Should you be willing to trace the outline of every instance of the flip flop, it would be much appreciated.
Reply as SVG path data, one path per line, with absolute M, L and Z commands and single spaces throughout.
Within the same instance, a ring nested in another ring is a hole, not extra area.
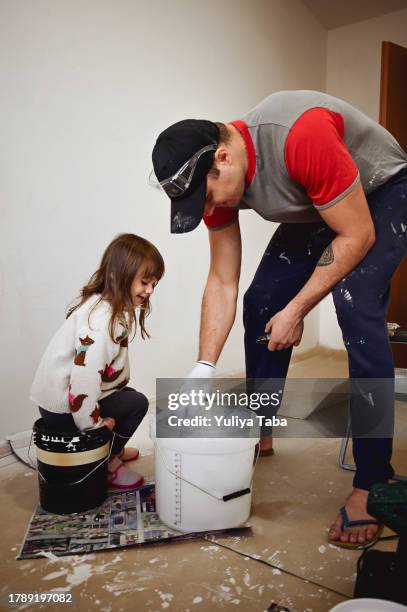
M 339 510 L 342 520 L 342 530 L 348 528 L 357 526 L 376 525 L 379 527 L 374 538 L 371 540 L 363 544 L 356 542 L 343 542 L 340 540 L 335 540 L 328 538 L 329 544 L 343 548 L 357 550 L 367 549 L 374 545 L 380 538 L 383 530 L 383 524 L 374 519 L 355 520 L 350 521 L 345 506 L 344 506 Z

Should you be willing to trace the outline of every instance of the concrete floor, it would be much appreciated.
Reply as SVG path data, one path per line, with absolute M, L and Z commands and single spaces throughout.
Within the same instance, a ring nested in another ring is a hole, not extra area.
M 46 592 L 61 590 L 72 594 L 75 609 L 79 611 L 118 612 L 133 609 L 145 612 L 161 611 L 167 609 L 179 612 L 237 609 L 250 612 L 267 610 L 272 600 L 295 611 L 323 612 L 352 596 L 357 562 L 360 552 L 348 551 L 329 545 L 326 540 L 327 529 L 351 488 L 352 474 L 339 469 L 336 464 L 339 446 L 339 439 L 276 439 L 274 456 L 260 459 L 256 471 L 253 495 L 252 536 L 228 537 L 125 549 L 118 551 L 58 558 L 54 557 L 24 561 L 15 560 L 29 520 L 37 500 L 37 480 L 34 472 L 20 464 L 14 464 L 0 469 L 0 485 L 3 502 L 0 511 L 2 526 L 1 609 L 8 609 L 6 595 L 13 592 Z M 340 352 L 319 350 L 302 359 L 294 362 L 290 369 L 291 377 L 336 377 L 346 376 L 346 355 Z M 153 461 L 152 444 L 148 438 L 148 416 L 137 433 L 134 442 L 141 448 L 142 456 L 133 466 L 147 477 L 153 477 Z M 393 461 L 398 472 L 407 473 L 407 441 L 398 440 Z M 392 541 L 378 545 L 382 550 L 392 550 L 396 547 Z M 16 609 L 43 609 L 39 606 L 20 606 Z M 46 610 L 61 609 L 60 605 L 43 606 Z

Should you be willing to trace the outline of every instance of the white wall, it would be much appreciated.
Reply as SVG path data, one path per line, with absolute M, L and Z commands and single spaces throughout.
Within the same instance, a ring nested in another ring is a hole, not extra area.
M 407 9 L 379 17 L 328 31 L 327 62 L 327 72 L 326 91 L 331 94 L 343 98 L 376 120 L 379 118 L 380 83 L 381 67 L 381 42 L 387 40 L 407 47 Z M 320 343 L 333 348 L 344 348 L 340 330 L 337 322 L 331 295 L 320 304 Z
M 28 401 L 29 387 L 39 359 L 49 339 L 63 319 L 65 309 L 95 269 L 103 251 L 113 236 L 122 231 L 133 231 L 153 241 L 164 254 L 168 270 L 153 299 L 154 312 L 147 324 L 154 338 L 144 343 L 137 339 L 131 346 L 132 383 L 151 397 L 155 392 L 155 377 L 181 376 L 191 367 L 196 355 L 200 300 L 208 263 L 207 237 L 204 227 L 186 236 L 170 236 L 168 200 L 147 186 L 151 150 L 157 134 L 171 123 L 189 116 L 225 120 L 237 118 L 267 94 L 280 89 L 311 88 L 324 89 L 326 33 L 299 0 L 170 0 L 37 0 L 33 2 L 2 1 L 0 12 L 0 63 L 2 76 L 1 125 L 1 250 L 0 271 L 1 293 L 0 319 L 2 343 L 0 436 L 30 427 L 37 409 Z M 245 290 L 274 227 L 249 212 L 242 214 L 244 253 L 241 289 Z M 219 364 L 219 373 L 243 370 L 241 305 L 237 323 Z M 303 348 L 316 343 L 318 330 L 315 313 L 308 322 Z
M 387 40 L 403 46 L 407 46 L 407 9 L 379 17 L 328 31 L 327 64 L 327 78 L 326 82 L 327 92 L 347 100 L 377 121 L 379 116 L 380 83 L 381 69 L 381 42 Z

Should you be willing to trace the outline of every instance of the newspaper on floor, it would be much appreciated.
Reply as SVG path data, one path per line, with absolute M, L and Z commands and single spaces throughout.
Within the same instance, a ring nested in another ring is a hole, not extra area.
M 169 528 L 160 521 L 155 508 L 155 483 L 150 482 L 135 490 L 110 494 L 104 504 L 92 511 L 65 515 L 49 514 L 38 505 L 31 519 L 18 559 L 24 559 L 49 556 L 50 553 L 57 556 L 86 553 L 92 553 L 97 551 L 176 540 L 191 539 L 219 533 L 226 534 L 239 532 L 247 534 L 251 534 L 251 528 L 247 525 L 225 530 L 183 533 Z

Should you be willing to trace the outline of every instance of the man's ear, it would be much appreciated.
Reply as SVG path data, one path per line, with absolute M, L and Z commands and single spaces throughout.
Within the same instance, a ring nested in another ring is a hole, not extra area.
M 229 150 L 224 146 L 219 146 L 215 153 L 214 160 L 217 164 L 221 164 L 230 163 L 231 161 L 231 156 Z

